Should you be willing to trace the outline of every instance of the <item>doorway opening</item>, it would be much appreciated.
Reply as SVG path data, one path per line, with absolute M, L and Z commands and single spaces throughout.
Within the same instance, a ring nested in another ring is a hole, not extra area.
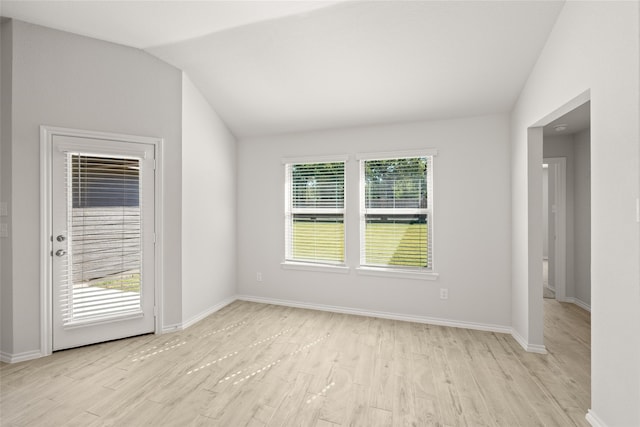
M 590 214 L 591 210 L 590 189 L 590 101 L 585 103 L 554 120 L 543 128 L 543 164 L 548 166 L 543 171 L 543 274 L 546 266 L 547 277 L 546 284 L 543 276 L 543 295 L 561 302 L 571 302 L 590 312 L 591 292 L 590 267 L 591 245 Z
M 541 205 L 543 221 L 542 228 L 543 245 L 541 253 L 543 275 L 542 288 L 542 303 L 543 341 L 548 352 L 556 357 L 560 373 L 572 373 L 584 379 L 583 387 L 574 394 L 575 405 L 588 413 L 591 403 L 590 383 L 591 363 L 591 210 L 590 100 L 583 103 L 552 120 L 542 127 L 542 201 Z M 584 386 L 588 380 L 589 386 Z
M 560 133 L 567 130 L 569 126 L 562 128 L 568 123 L 558 123 L 559 118 L 566 119 L 565 115 L 580 107 L 590 103 L 590 91 L 587 90 L 545 116 L 527 128 L 527 179 L 528 185 L 527 198 L 528 228 L 527 232 L 528 250 L 527 315 L 528 321 L 528 340 L 525 348 L 530 352 L 546 353 L 544 334 L 543 261 L 543 176 L 542 167 L 544 156 L 543 152 L 545 127 L 550 127 L 554 133 Z M 566 281 L 567 274 L 562 275 Z M 546 153 L 550 158 L 553 154 Z M 573 257 L 573 252 L 567 255 Z M 567 172 L 568 176 L 574 172 Z M 561 154 L 555 157 L 563 157 Z M 567 247 L 562 245 L 561 249 Z
M 590 271 L 591 249 L 590 220 L 591 214 L 590 187 L 590 92 L 586 91 L 529 127 L 527 153 L 529 191 L 528 196 L 529 217 L 528 240 L 529 244 L 528 297 L 529 342 L 526 350 L 559 355 L 569 348 L 571 357 L 558 359 L 560 370 L 566 372 L 575 372 L 590 381 L 591 365 L 591 288 Z M 576 396 L 576 405 L 587 413 L 590 405 L 590 388 Z M 552 298 L 544 298 L 544 276 L 545 256 L 548 263 L 548 287 L 556 291 Z

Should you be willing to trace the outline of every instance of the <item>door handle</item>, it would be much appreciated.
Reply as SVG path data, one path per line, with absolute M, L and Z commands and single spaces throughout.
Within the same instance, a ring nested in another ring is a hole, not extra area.
M 65 255 L 66 253 L 66 251 L 62 249 L 59 249 L 55 252 L 56 256 L 60 257 Z

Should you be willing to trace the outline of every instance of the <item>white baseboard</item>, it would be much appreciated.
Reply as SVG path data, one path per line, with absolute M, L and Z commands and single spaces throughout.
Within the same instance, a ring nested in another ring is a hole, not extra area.
M 533 353 L 543 354 L 547 354 L 546 346 L 540 345 L 531 344 L 525 339 L 516 331 L 512 329 L 511 333 L 512 337 L 522 346 L 525 351 Z
M 226 299 L 220 302 L 212 307 L 192 317 L 186 321 L 182 323 L 182 329 L 185 329 L 189 327 L 203 319 L 216 312 L 235 301 L 237 298 L 234 296 Z
M 0 352 L 0 361 L 7 363 L 17 363 L 42 357 L 42 353 L 38 349 L 33 351 L 25 352 L 21 353 L 13 354 L 12 353 Z
M 562 302 L 566 302 L 574 304 L 591 313 L 591 309 L 590 305 L 577 298 L 573 297 L 565 297 L 562 301 Z
M 590 409 L 589 409 L 587 414 L 586 415 L 586 419 L 592 427 L 607 427 L 607 425 Z
M 185 322 L 163 326 L 161 333 L 164 334 L 183 330 L 191 326 L 201 320 L 214 313 L 238 299 L 234 296 L 224 300 L 204 311 L 192 317 Z M 14 354 L 4 352 L 0 352 L 0 362 L 11 363 L 16 363 L 39 358 L 44 356 L 39 349 L 33 351 Z
M 245 295 L 238 295 L 236 299 L 246 301 L 308 309 L 372 317 L 413 322 L 420 323 L 485 331 L 510 334 L 513 331 L 510 327 L 498 325 L 478 323 L 437 318 L 402 314 L 385 312 L 364 310 L 360 309 L 338 306 L 334 306 L 319 304 L 307 303 L 289 300 L 283 300 Z
M 175 332 L 183 330 L 183 326 L 182 323 L 177 323 L 175 324 L 165 325 L 162 327 L 161 334 L 163 334 Z
M 167 325 L 163 326 L 162 333 L 168 333 L 180 331 L 186 329 L 191 326 L 210 315 L 216 312 L 235 301 L 237 298 L 234 296 L 226 299 L 207 309 L 202 312 L 195 315 L 183 322 L 175 324 Z

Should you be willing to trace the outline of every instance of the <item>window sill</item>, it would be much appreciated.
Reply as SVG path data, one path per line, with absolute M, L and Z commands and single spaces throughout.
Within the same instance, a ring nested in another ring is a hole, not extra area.
M 345 274 L 349 274 L 350 268 L 346 266 L 342 265 L 316 264 L 299 262 L 285 261 L 280 264 L 283 269 L 325 272 Z
M 369 267 L 358 267 L 356 270 L 359 275 L 375 276 L 382 277 L 391 277 L 421 280 L 426 280 L 433 281 L 438 279 L 438 273 L 432 272 L 424 272 L 412 270 L 406 270 L 389 268 Z

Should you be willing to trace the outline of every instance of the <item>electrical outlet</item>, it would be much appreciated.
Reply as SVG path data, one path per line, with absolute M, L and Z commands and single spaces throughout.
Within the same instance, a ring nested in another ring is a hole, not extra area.
M 262 279 L 262 274 L 261 272 L 257 272 L 256 275 L 256 279 L 258 282 L 262 282 L 263 278 Z
M 443 300 L 447 300 L 448 298 L 448 289 L 446 288 L 441 288 L 440 291 L 440 299 Z

